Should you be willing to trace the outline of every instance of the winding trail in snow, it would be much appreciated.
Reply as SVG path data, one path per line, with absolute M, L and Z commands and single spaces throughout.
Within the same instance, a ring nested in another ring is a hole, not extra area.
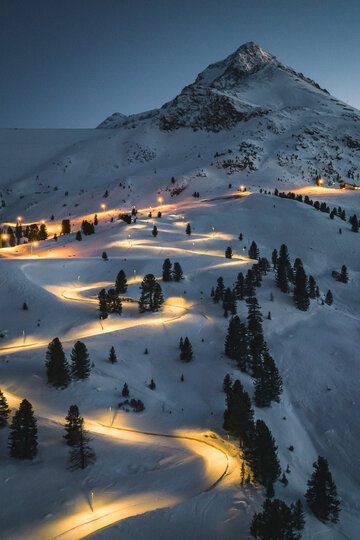
M 235 456 L 231 455 L 228 444 L 213 433 L 195 436 L 187 434 L 175 434 L 154 432 L 111 426 L 101 423 L 91 423 L 86 423 L 90 432 L 106 435 L 112 430 L 130 434 L 140 435 L 150 439 L 157 438 L 173 439 L 186 444 L 194 454 L 200 454 L 198 446 L 201 445 L 205 447 L 204 457 L 208 462 L 212 471 L 220 469 L 214 479 L 209 472 L 206 476 L 209 482 L 207 486 L 199 490 L 194 490 L 192 494 L 184 494 L 173 495 L 166 493 L 146 493 L 121 499 L 112 503 L 96 504 L 96 508 L 84 510 L 67 517 L 61 517 L 37 528 L 28 535 L 20 537 L 29 539 L 46 540 L 50 539 L 75 540 L 86 537 L 111 526 L 119 521 L 163 508 L 170 508 L 216 488 L 224 478 L 240 471 L 240 460 Z M 212 441 L 204 440 L 204 436 L 212 437 Z

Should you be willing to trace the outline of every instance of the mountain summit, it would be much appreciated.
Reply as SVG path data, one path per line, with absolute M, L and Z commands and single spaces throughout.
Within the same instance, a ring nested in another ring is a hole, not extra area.
M 215 132 L 233 127 L 240 122 L 247 121 L 251 118 L 262 116 L 292 108 L 311 107 L 320 100 L 329 100 L 328 92 L 311 79 L 283 64 L 273 55 L 263 50 L 255 42 L 249 42 L 242 45 L 225 59 L 212 64 L 199 74 L 194 82 L 184 88 L 180 94 L 160 108 L 140 115 L 133 115 L 125 118 L 114 115 L 106 119 L 99 127 L 104 128 L 117 128 L 127 124 L 150 118 L 154 119 L 162 130 L 170 131 L 183 127 L 188 127 Z

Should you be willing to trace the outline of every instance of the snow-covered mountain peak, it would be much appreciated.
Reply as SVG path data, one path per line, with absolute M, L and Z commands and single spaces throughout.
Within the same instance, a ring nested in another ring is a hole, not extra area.
M 223 77 L 229 72 L 237 73 L 239 76 L 244 77 L 261 69 L 269 65 L 281 66 L 280 62 L 271 54 L 262 50 L 255 42 L 249 42 L 242 45 L 233 53 L 223 60 L 209 65 L 205 70 L 198 75 L 195 84 L 201 84 L 205 86 L 212 86 L 218 79 Z

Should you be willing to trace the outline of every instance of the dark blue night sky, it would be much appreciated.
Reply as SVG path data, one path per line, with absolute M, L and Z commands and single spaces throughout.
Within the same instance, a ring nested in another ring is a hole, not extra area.
M 253 41 L 288 65 L 312 78 L 336 96 L 355 106 L 360 107 L 359 87 L 360 83 L 359 55 L 360 49 L 360 2 L 355 1 L 231 0 L 148 0 L 0 0 L 0 127 L 94 127 L 114 111 L 130 114 L 157 107 L 172 98 L 210 63 L 224 58 L 244 42 Z

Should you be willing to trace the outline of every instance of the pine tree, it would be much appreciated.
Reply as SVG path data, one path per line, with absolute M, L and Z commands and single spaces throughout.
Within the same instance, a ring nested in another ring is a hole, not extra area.
M 185 337 L 182 348 L 181 347 L 180 358 L 181 360 L 187 363 L 191 361 L 193 357 L 193 353 L 191 344 L 188 338 L 189 337 Z
M 149 383 L 149 387 L 151 390 L 155 390 L 156 389 L 156 385 L 152 377 L 150 384 Z
M 241 232 L 239 235 L 239 240 L 242 241 L 243 239 L 243 235 Z
M 118 274 L 115 281 L 115 289 L 118 295 L 119 294 L 123 294 L 127 292 L 127 280 L 125 272 L 121 269 Z
M 223 390 L 225 394 L 228 394 L 232 387 L 232 383 L 231 379 L 230 374 L 226 374 L 223 381 Z
M 309 298 L 314 299 L 316 298 L 316 282 L 314 278 L 310 275 L 308 280 L 308 284 Z
M 181 281 L 183 278 L 183 272 L 181 266 L 178 262 L 175 262 L 174 264 L 173 273 L 172 273 L 174 281 L 177 282 Z
M 186 233 L 187 235 L 191 235 L 191 226 L 189 222 L 186 227 Z
M 229 259 L 233 258 L 232 257 L 232 248 L 229 246 L 228 246 L 225 251 L 225 257 Z
M 10 413 L 10 409 L 9 409 L 7 401 L 1 390 L 0 391 L 0 428 L 6 426 L 8 421 L 8 417 Z
M 223 426 L 232 436 L 240 438 L 242 447 L 247 447 L 250 445 L 254 429 L 254 412 L 251 406 L 251 401 L 249 395 L 244 389 L 240 381 L 236 380 L 227 394 L 226 399 L 227 407 L 224 413 L 224 422 Z
M 260 334 L 263 335 L 262 322 L 262 317 L 259 305 L 256 297 L 252 297 L 247 300 L 248 311 L 248 315 L 247 320 L 249 333 L 253 336 Z
M 325 303 L 330 306 L 333 304 L 333 296 L 330 290 L 328 290 L 325 298 Z
M 179 349 L 181 350 L 183 346 L 183 339 L 184 338 L 180 337 L 179 344 Z
M 172 270 L 171 272 L 172 264 L 169 258 L 166 258 L 164 261 L 162 268 L 162 277 L 163 281 L 171 281 L 172 275 Z
M 98 224 L 98 217 L 96 213 L 94 216 L 94 226 L 97 226 Z
M 277 448 L 273 436 L 263 420 L 257 420 L 251 442 L 251 446 L 245 450 L 245 456 L 253 472 L 256 479 L 269 489 L 278 478 L 280 476 L 281 470 L 277 454 Z
M 40 226 L 38 238 L 39 241 L 43 241 L 47 239 L 48 237 L 47 229 L 45 224 L 43 222 Z
M 31 404 L 25 399 L 20 404 L 19 408 L 15 413 L 10 427 L 9 442 L 10 456 L 18 459 L 33 459 L 37 453 L 37 428 L 36 421 Z
M 240 327 L 240 320 L 238 316 L 235 316 L 230 319 L 227 335 L 225 341 L 225 354 L 230 358 L 234 359 L 238 358 L 239 354 Z
M 297 309 L 304 311 L 308 310 L 310 304 L 308 288 L 306 275 L 303 267 L 301 261 L 297 268 L 295 278 L 295 282 L 294 293 L 293 298 Z
M 222 276 L 217 279 L 217 286 L 215 290 L 214 298 L 213 299 L 215 303 L 217 303 L 224 298 L 225 288 Z
M 109 289 L 106 295 L 107 312 L 110 314 L 114 313 L 120 315 L 121 315 L 122 311 L 122 304 L 118 294 L 115 289 Z
M 107 296 L 105 289 L 101 289 L 98 295 L 99 306 L 100 318 L 101 319 L 103 320 L 107 318 L 109 313 L 108 311 L 108 307 Z
M 224 316 L 227 317 L 229 312 L 233 315 L 236 313 L 236 299 L 235 295 L 231 289 L 227 288 L 225 292 L 223 302 Z
M 75 443 L 70 451 L 70 455 L 69 460 L 70 463 L 69 468 L 72 470 L 80 469 L 84 469 L 88 466 L 94 463 L 96 458 L 95 454 L 92 450 L 89 445 L 89 439 L 86 433 L 82 429 L 79 434 L 79 438 Z
M 157 236 L 158 232 L 157 226 L 155 225 L 154 225 L 152 230 L 152 234 L 155 238 Z
M 142 313 L 146 311 L 155 311 L 159 310 L 164 300 L 162 296 L 161 288 L 159 284 L 157 283 L 153 274 L 147 274 L 143 279 L 141 286 L 140 285 L 141 294 L 139 302 L 139 312 Z
M 244 296 L 244 277 L 242 272 L 239 272 L 237 278 L 237 280 L 234 287 L 234 292 L 237 300 L 243 300 Z
M 274 361 L 269 353 L 265 352 L 263 356 L 263 361 L 259 364 L 256 375 L 254 398 L 255 404 L 259 407 L 269 407 L 272 401 L 279 402 L 282 391 L 282 380 Z
M 122 394 L 123 397 L 128 397 L 129 395 L 129 389 L 127 383 L 125 382 L 123 387 Z
M 272 253 L 272 259 L 273 269 L 276 270 L 277 266 L 278 254 L 276 249 L 274 249 Z
M 280 289 L 281 291 L 285 293 L 289 292 L 288 277 L 288 270 L 291 266 L 289 260 L 287 246 L 284 244 L 282 244 L 280 250 L 280 255 L 277 261 L 276 272 L 276 284 Z
M 250 249 L 249 247 L 248 255 L 250 259 L 255 259 L 255 260 L 259 259 L 259 250 L 254 240 L 251 244 Z
M 83 428 L 84 419 L 80 415 L 79 410 L 77 405 L 70 405 L 67 416 L 65 418 L 66 422 L 65 427 L 65 435 L 63 436 L 69 446 L 74 446 L 78 440 L 81 432 Z
M 75 238 L 77 241 L 82 241 L 82 236 L 81 231 L 77 231 Z
M 254 296 L 255 292 L 255 277 L 253 272 L 252 269 L 248 269 L 245 279 L 244 284 L 244 296 L 248 298 Z
M 106 251 L 102 252 L 102 259 L 106 261 L 108 261 L 108 257 L 106 252 L 104 252 Z
M 343 282 L 344 283 L 348 283 L 348 279 L 347 268 L 345 265 L 342 265 L 339 281 Z
M 295 504 L 293 502 L 290 507 L 292 512 L 292 521 L 295 529 L 299 531 L 303 530 L 305 526 L 305 517 L 302 503 L 300 499 L 298 499 Z
M 159 283 L 156 282 L 154 288 L 153 307 L 152 311 L 158 311 L 160 310 L 163 303 L 164 303 L 164 299 L 162 293 L 161 287 L 160 287 Z
M 114 347 L 112 346 L 110 350 L 109 359 L 110 363 L 114 364 L 115 363 L 117 362 L 117 358 Z
M 230 319 L 227 335 L 225 341 L 225 354 L 229 357 L 236 360 L 237 364 L 241 371 L 246 372 L 248 367 L 249 357 L 248 335 L 246 327 L 240 320 L 238 316 L 235 316 Z
M 71 358 L 72 362 L 71 369 L 73 379 L 83 380 L 89 377 L 91 369 L 91 366 L 88 352 L 86 347 L 84 343 L 77 341 L 75 344 L 71 353 Z
M 308 483 L 308 489 L 305 496 L 308 504 L 314 514 L 319 520 L 324 521 L 330 520 L 335 523 L 339 520 L 338 516 L 340 511 L 340 502 L 337 497 L 337 492 L 335 483 L 333 481 L 331 473 L 329 470 L 328 463 L 326 459 L 318 455 L 318 461 L 313 463 L 314 471 Z
M 49 344 L 46 354 L 46 366 L 47 376 L 48 382 L 57 388 L 63 388 L 67 386 L 70 382 L 70 375 L 69 366 L 66 360 L 65 354 L 64 354 L 61 342 L 58 338 L 54 338 Z
M 294 510 L 285 503 L 279 499 L 272 500 L 268 497 L 263 504 L 263 511 L 254 514 L 251 525 L 250 533 L 254 538 L 258 538 L 261 540 L 300 540 L 301 534 L 296 531 L 294 520 Z

